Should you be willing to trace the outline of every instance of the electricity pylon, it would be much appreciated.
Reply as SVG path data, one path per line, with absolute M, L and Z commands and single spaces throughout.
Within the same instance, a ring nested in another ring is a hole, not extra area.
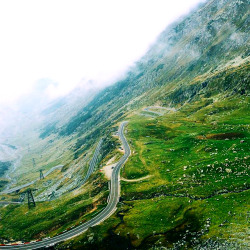
M 42 171 L 44 170 L 40 169 L 40 180 L 44 179 L 44 176 Z
M 26 192 L 28 197 L 28 205 L 29 209 L 36 206 L 32 192 L 31 188 L 30 190 L 29 188 Z

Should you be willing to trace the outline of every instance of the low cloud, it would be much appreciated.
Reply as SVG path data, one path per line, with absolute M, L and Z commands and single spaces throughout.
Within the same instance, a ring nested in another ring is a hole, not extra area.
M 45 0 L 39 1 L 26 0 L 22 1 L 14 0 L 0 2 L 0 23 L 1 37 L 0 52 L 1 56 L 0 61 L 1 72 L 0 77 L 0 103 L 9 103 L 19 97 L 32 91 L 33 85 L 42 79 L 49 79 L 54 83 L 47 86 L 47 92 L 50 97 L 57 97 L 66 94 L 77 86 L 83 79 L 92 80 L 100 87 L 110 84 L 126 71 L 130 66 L 144 54 L 160 33 L 166 26 L 180 16 L 185 14 L 202 0 L 177 0 L 173 1 L 157 0 L 118 1 L 114 0 L 100 1 L 102 0 L 76 1 L 57 0 L 53 1 Z

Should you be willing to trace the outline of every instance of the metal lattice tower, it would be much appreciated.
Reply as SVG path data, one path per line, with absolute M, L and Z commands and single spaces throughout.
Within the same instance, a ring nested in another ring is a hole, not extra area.
M 32 192 L 31 188 L 30 190 L 29 188 L 26 192 L 27 192 L 28 200 L 28 205 L 29 209 L 36 206 Z
M 44 176 L 42 171 L 43 171 L 41 168 L 40 173 L 40 180 L 44 179 Z

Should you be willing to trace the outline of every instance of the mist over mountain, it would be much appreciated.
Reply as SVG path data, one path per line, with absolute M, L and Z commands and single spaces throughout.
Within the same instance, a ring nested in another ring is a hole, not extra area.
M 1 127 L 0 132 L 2 140 L 3 141 L 9 137 L 14 137 L 19 133 L 26 130 L 38 128 L 52 122 L 59 122 L 63 125 L 65 123 L 75 114 L 97 93 L 105 87 L 101 86 L 97 82 L 89 80 L 83 80 L 76 88 L 71 91 L 67 95 L 51 96 L 51 89 L 55 90 L 59 85 L 49 79 L 41 79 L 36 83 L 31 91 L 11 104 L 2 104 L 0 107 Z
M 0 179 L 1 199 L 4 205 L 0 209 L 0 241 L 4 244 L 19 242 L 29 244 L 31 240 L 36 240 L 33 246 L 53 247 L 53 249 L 240 249 L 246 249 L 248 245 L 247 237 L 248 227 L 246 220 L 248 214 L 247 201 L 249 197 L 249 149 L 250 145 L 249 80 L 249 0 L 207 0 L 187 15 L 180 18 L 166 28 L 142 58 L 133 65 L 114 83 L 104 87 L 97 82 L 83 79 L 82 84 L 68 94 L 52 100 L 49 96 L 50 89 L 57 89 L 57 83 L 45 78 L 39 82 L 30 97 L 24 97 L 19 106 L 14 106 L 12 114 L 7 108 L 0 111 L 9 123 L 1 122 L 1 149 L 8 157 L 10 152 L 17 157 L 10 159 L 1 159 L 4 170 Z M 28 205 L 22 194 L 33 191 L 35 206 L 29 197 Z
M 193 93 L 178 93 L 183 87 L 194 83 L 198 75 L 209 74 L 212 76 L 236 66 L 241 65 L 248 61 L 249 53 L 249 37 L 248 33 L 249 29 L 249 19 L 247 13 L 247 2 L 223 1 L 210 1 L 196 12 L 195 12 L 187 18 L 170 26 L 161 35 L 158 40 L 147 53 L 127 75 L 124 79 L 120 81 L 115 85 L 104 90 L 91 102 L 82 111 L 85 117 L 86 112 L 91 115 L 86 120 L 80 121 L 81 113 L 78 114 L 75 120 L 70 121 L 68 127 L 76 128 L 67 132 L 67 128 L 63 128 L 62 133 L 68 133 L 73 132 L 80 126 L 91 123 L 91 119 L 95 120 L 93 124 L 104 117 L 108 118 L 111 114 L 114 116 L 126 111 L 136 105 L 142 105 L 148 101 L 152 103 L 158 100 L 166 105 L 181 104 L 199 94 L 201 81 L 198 81 L 198 84 L 187 87 Z M 158 91 L 161 86 L 166 86 L 169 91 L 162 91 L 156 98 L 149 95 L 155 95 L 152 90 L 154 88 Z M 221 82 L 222 86 L 229 91 L 237 87 L 233 82 L 228 84 Z M 243 89 L 247 88 L 247 81 L 242 78 L 243 82 L 239 82 L 239 88 Z M 102 115 L 99 119 L 97 110 L 102 110 Z M 217 85 L 217 92 L 221 86 Z

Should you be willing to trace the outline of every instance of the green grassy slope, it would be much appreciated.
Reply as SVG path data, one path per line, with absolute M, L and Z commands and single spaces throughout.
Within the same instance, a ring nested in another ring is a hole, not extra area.
M 87 220 L 101 210 L 106 203 L 108 192 L 108 186 L 105 180 L 104 180 L 97 174 L 91 178 L 89 182 L 83 187 L 72 192 L 66 194 L 58 199 L 52 201 L 36 202 L 36 207 L 29 210 L 27 204 L 19 205 L 9 205 L 1 209 L 1 215 L 0 232 L 1 242 L 12 239 L 12 240 L 17 241 L 21 240 L 24 242 L 50 236 L 53 236 L 69 228 Z M 16 197 L 13 193 L 10 197 Z
M 247 202 L 249 198 L 249 76 L 249 22 L 248 1 L 224 0 L 215 1 L 211 0 L 204 4 L 200 9 L 169 27 L 159 38 L 157 42 L 141 60 L 129 71 L 124 79 L 100 93 L 74 117 L 67 123 L 55 129 L 53 126 L 41 131 L 40 138 L 44 143 L 53 139 L 50 155 L 56 150 L 57 141 L 63 144 L 64 153 L 62 158 L 68 162 L 66 168 L 70 170 L 71 164 L 83 159 L 100 137 L 107 135 L 101 164 L 105 164 L 114 156 L 120 155 L 117 141 L 111 137 L 121 120 L 129 120 L 126 135 L 130 144 L 132 153 L 121 172 L 121 199 L 116 212 L 111 218 L 74 239 L 56 246 L 57 249 L 134 249 L 145 249 L 165 247 L 180 249 L 206 247 L 214 249 L 219 246 L 228 249 L 246 247 L 248 229 L 246 221 L 249 209 Z M 78 192 L 65 194 L 53 202 L 42 202 L 31 212 L 24 206 L 8 206 L 1 209 L 0 234 L 3 239 L 29 239 L 54 235 L 68 227 L 76 224 L 83 219 L 93 216 L 99 209 L 90 210 L 92 202 L 99 202 L 101 208 L 106 202 L 106 178 L 102 175 L 98 175 L 98 189 L 90 182 Z M 162 116 L 155 115 L 142 109 L 151 105 L 175 108 L 176 111 L 163 112 L 154 107 L 155 111 L 162 112 Z M 27 214 L 27 221 L 23 222 L 23 214 Z M 25 176 L 26 168 L 21 174 Z M 25 159 L 30 162 L 31 156 Z M 42 161 L 37 163 L 42 166 Z M 31 173 L 27 177 L 32 178 Z
M 245 248 L 247 244 L 248 225 L 246 221 L 249 209 L 249 164 L 250 160 L 249 151 L 249 122 L 250 118 L 249 109 L 249 98 L 246 94 L 234 93 L 230 91 L 211 95 L 207 95 L 206 91 L 181 107 L 178 111 L 166 113 L 162 116 L 144 116 L 145 111 L 140 110 L 135 114 L 129 116 L 129 122 L 127 130 L 127 137 L 130 143 L 132 154 L 121 173 L 123 178 L 121 182 L 121 200 L 118 211 L 111 219 L 76 239 L 59 246 L 60 249 L 70 245 L 74 249 L 79 249 L 83 246 L 90 248 L 106 249 L 127 248 L 146 249 L 154 247 L 168 247 L 197 248 L 201 246 L 212 248 L 224 246 L 228 249 Z M 219 76 L 206 79 L 209 87 L 224 81 L 224 73 Z M 234 70 L 240 75 L 247 71 L 249 67 L 245 66 Z M 135 181 L 129 183 L 127 179 Z M 92 235 L 90 241 L 88 235 Z

